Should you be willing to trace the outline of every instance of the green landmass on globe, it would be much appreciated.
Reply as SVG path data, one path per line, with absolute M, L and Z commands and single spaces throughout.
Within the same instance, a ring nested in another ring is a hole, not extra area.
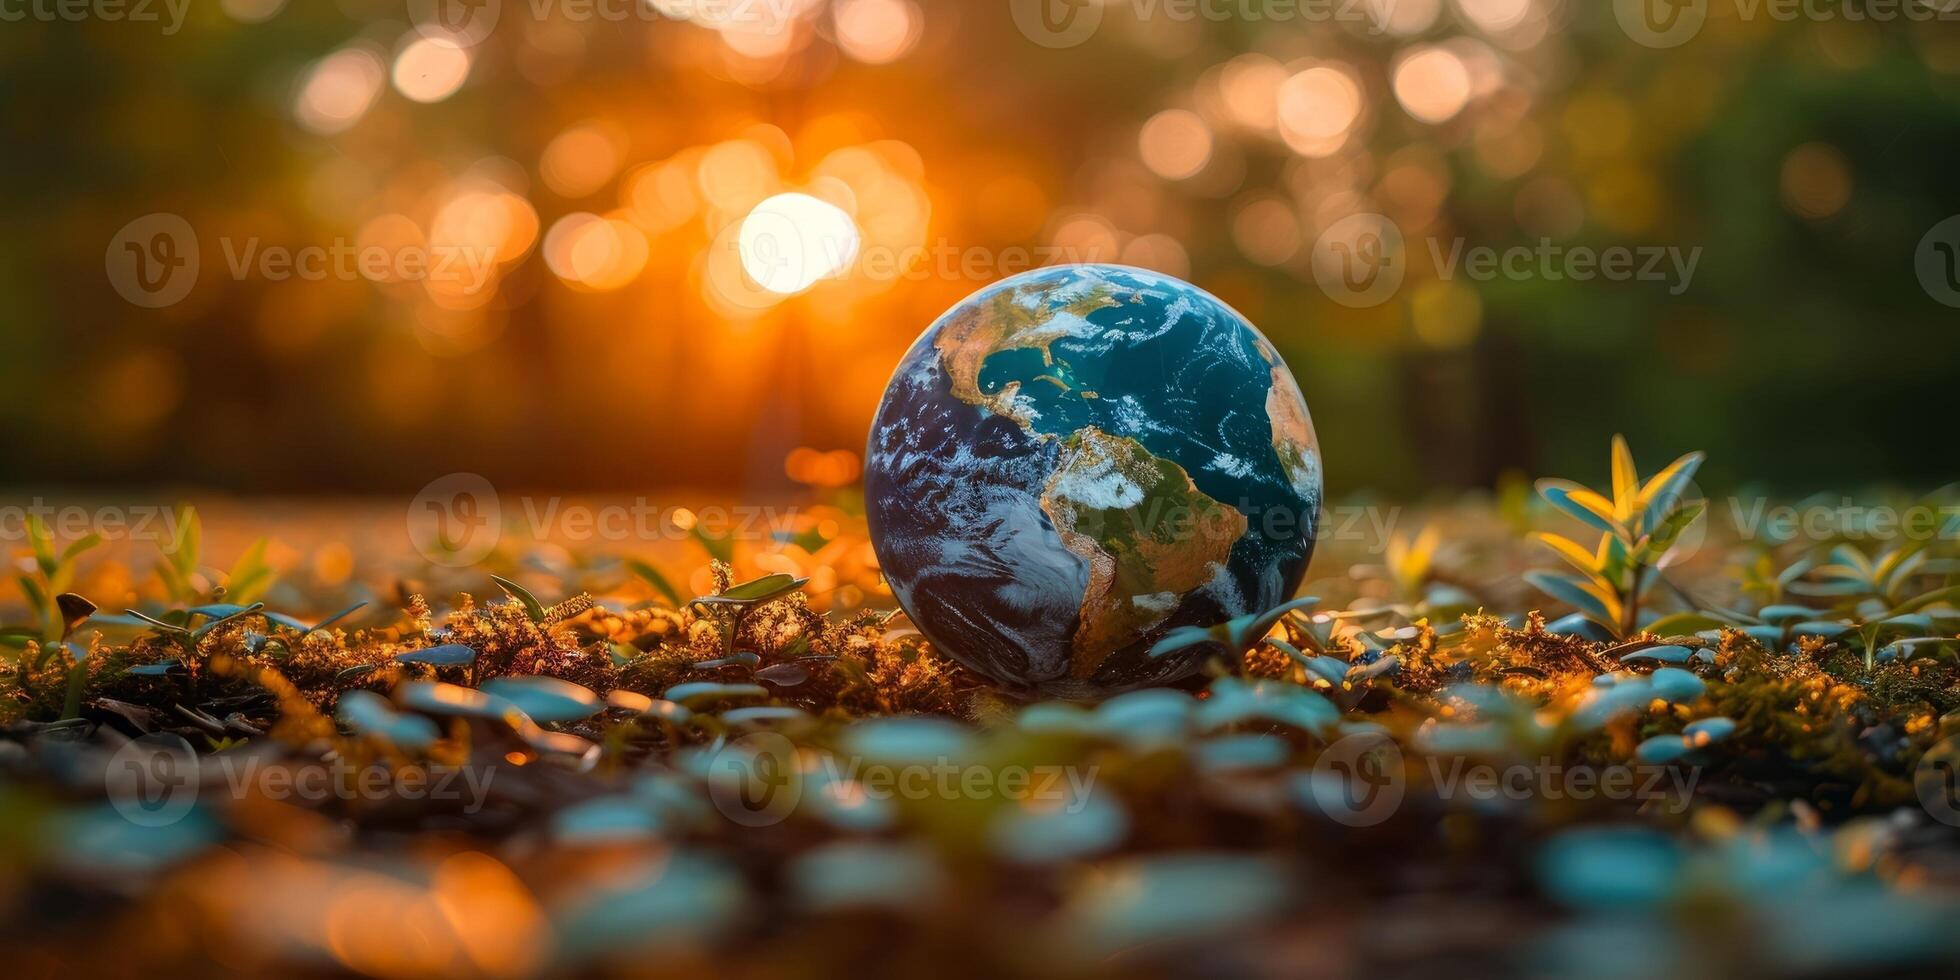
M 1195 667 L 1191 656 L 1151 659 L 1147 648 L 1172 627 L 1213 623 L 1282 601 L 1296 588 L 1311 552 L 1321 493 L 1317 445 L 1303 396 L 1277 353 L 1249 322 L 1207 292 L 1167 276 L 1125 267 L 1089 265 L 1037 270 L 980 290 L 931 325 L 896 370 L 871 431 L 866 458 L 867 512 L 883 572 L 920 630 L 951 655 L 1006 685 L 1067 697 L 1091 697 L 1178 678 Z

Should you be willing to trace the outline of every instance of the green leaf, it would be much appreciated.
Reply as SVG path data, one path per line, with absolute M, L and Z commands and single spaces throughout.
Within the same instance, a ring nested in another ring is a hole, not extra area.
M 248 603 L 257 598 L 275 577 L 275 570 L 264 561 L 269 542 L 264 538 L 259 538 L 243 553 L 226 576 L 226 598 L 235 603 Z
M 80 708 L 87 678 L 86 651 L 78 646 L 64 642 L 59 645 L 69 653 L 73 662 L 70 670 L 63 708 L 60 720 L 66 720 L 80 717 Z
M 1224 645 L 1226 639 L 1217 631 L 1196 626 L 1182 626 L 1172 630 L 1154 644 L 1148 652 L 1148 656 L 1154 658 L 1165 656 L 1196 646 L 1208 644 Z
M 364 600 L 352 605 L 315 624 L 308 632 L 314 632 L 326 629 L 344 620 L 370 603 Z
M 546 619 L 546 611 L 544 606 L 531 592 L 515 582 L 492 574 L 492 579 L 505 593 L 523 606 L 529 619 L 536 624 L 543 624 Z
M 1227 624 L 1230 628 L 1230 641 L 1235 648 L 1243 649 L 1255 643 L 1291 612 L 1312 607 L 1321 601 L 1318 596 L 1304 596 L 1286 602 L 1253 616 L 1236 618 Z
M 1640 491 L 1637 505 L 1642 527 L 1651 529 L 1656 526 L 1670 513 L 1705 458 L 1703 453 L 1696 452 L 1683 455 L 1654 476 Z
M 1954 585 L 1932 591 L 1905 601 L 1894 607 L 1890 612 L 1893 615 L 1915 612 L 1943 602 L 1952 602 L 1960 605 L 1960 585 Z
M 264 607 L 264 603 L 255 603 L 251 605 L 217 618 L 212 619 L 189 631 L 189 635 L 194 642 L 207 635 L 217 628 L 233 621 L 260 612 Z
M 38 515 L 29 514 L 26 520 L 27 535 L 30 542 L 37 565 L 44 576 L 52 576 L 58 567 L 58 561 L 55 553 L 52 536 L 45 524 Z
M 1891 596 L 1924 564 L 1928 557 L 1923 548 L 1923 542 L 1912 542 L 1892 550 L 1882 557 L 1875 567 L 1873 577 L 1882 595 Z
M 47 600 L 45 592 L 37 582 L 25 575 L 17 576 L 17 582 L 36 612 L 43 612 L 47 607 Z
M 550 676 L 530 675 L 494 678 L 480 686 L 482 693 L 504 700 L 516 706 L 535 721 L 548 724 L 580 721 L 604 709 L 604 702 L 592 690 L 574 683 Z
M 1630 524 L 1639 492 L 1639 479 L 1629 447 L 1623 435 L 1616 434 L 1612 439 L 1611 452 L 1613 501 L 1615 518 L 1622 524 Z
M 1649 632 L 1662 636 L 1670 636 L 1692 634 L 1707 630 L 1715 630 L 1730 627 L 1734 624 L 1701 612 L 1682 612 L 1664 616 L 1648 624 L 1645 629 Z
M 1537 484 L 1540 495 L 1555 507 L 1595 529 L 1615 534 L 1623 533 L 1614 517 L 1610 503 L 1596 493 L 1579 485 L 1557 480 L 1542 480 Z
M 689 529 L 689 533 L 702 545 L 711 558 L 727 563 L 733 563 L 733 543 L 726 535 L 710 535 L 698 523 Z
M 176 574 L 177 581 L 188 590 L 195 576 L 201 551 L 201 521 L 194 506 L 185 505 L 179 509 L 177 530 L 165 553 L 169 565 Z
M 126 609 L 125 613 L 130 616 L 149 624 L 165 634 L 174 635 L 189 636 L 189 631 L 182 626 L 146 614 L 134 609 Z
M 1574 607 L 1591 619 L 1610 629 L 1618 630 L 1619 604 L 1616 599 L 1609 602 L 1593 591 L 1599 586 L 1569 576 L 1535 570 L 1524 573 L 1525 580 L 1545 594 Z
M 798 578 L 785 573 L 776 573 L 732 586 L 718 595 L 704 596 L 694 599 L 693 603 L 748 606 L 761 604 L 785 596 L 807 583 L 808 578 Z
M 477 656 L 476 651 L 467 645 L 457 644 L 446 644 L 397 654 L 393 657 L 397 662 L 424 664 L 435 666 L 463 666 L 473 663 Z
M 676 609 L 683 605 L 679 593 L 667 577 L 656 568 L 647 562 L 635 559 L 629 559 L 626 564 L 630 571 L 648 583 Z
M 1590 576 L 1600 574 L 1602 570 L 1601 565 L 1595 554 L 1571 539 L 1559 535 L 1546 532 L 1533 532 L 1531 538 L 1549 547 L 1580 571 Z

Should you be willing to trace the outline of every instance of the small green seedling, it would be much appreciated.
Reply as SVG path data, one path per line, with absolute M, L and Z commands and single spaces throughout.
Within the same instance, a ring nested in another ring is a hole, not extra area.
M 1695 452 L 1680 457 L 1645 483 L 1641 483 L 1625 438 L 1615 435 L 1612 445 L 1612 499 L 1571 481 L 1539 480 L 1539 494 L 1556 508 L 1602 534 L 1592 549 L 1558 534 L 1535 532 L 1533 538 L 1557 552 L 1577 573 L 1529 571 L 1524 578 L 1545 594 L 1568 604 L 1618 638 L 1630 635 L 1637 630 L 1643 596 L 1657 581 L 1683 531 L 1702 513 L 1706 502 L 1681 500 L 1704 455 Z
M 744 617 L 754 608 L 787 596 L 808 583 L 808 578 L 798 578 L 785 573 L 777 573 L 731 586 L 719 594 L 697 597 L 689 602 L 690 606 L 701 607 L 704 611 L 725 609 L 726 615 L 722 617 L 724 656 L 733 656 L 734 644 Z

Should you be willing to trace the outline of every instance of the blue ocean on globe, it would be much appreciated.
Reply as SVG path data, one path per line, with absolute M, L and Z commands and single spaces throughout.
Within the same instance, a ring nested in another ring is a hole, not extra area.
M 1151 644 L 1176 626 L 1206 626 L 1283 602 L 1297 588 L 1312 551 L 1323 486 L 1318 448 L 1303 394 L 1275 350 L 1249 322 L 1211 294 L 1170 276 L 1110 264 L 1042 268 L 989 285 L 952 308 L 929 327 L 900 362 L 879 408 L 867 444 L 865 483 L 870 531 L 883 572 L 913 623 L 938 649 L 1007 687 L 1053 697 L 1090 698 L 1181 678 L 1196 669 L 1196 653 L 1149 657 Z

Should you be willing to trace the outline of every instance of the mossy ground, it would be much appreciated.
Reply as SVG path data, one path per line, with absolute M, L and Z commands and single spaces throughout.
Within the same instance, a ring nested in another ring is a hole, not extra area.
M 1960 839 L 1924 807 L 1915 782 L 1960 735 L 1960 679 L 1952 642 L 1869 664 L 1858 630 L 1772 642 L 1741 628 L 1589 639 L 1550 629 L 1517 573 L 1540 560 L 1502 514 L 1473 506 L 1435 511 L 1432 556 L 1412 570 L 1408 548 L 1326 540 L 1308 588 L 1324 597 L 1244 652 L 1221 649 L 1180 691 L 1132 695 L 1100 705 L 1026 704 L 940 655 L 888 604 L 847 503 L 794 540 L 751 545 L 702 538 L 648 577 L 612 555 L 554 548 L 549 573 L 511 550 L 461 570 L 406 563 L 407 572 L 322 585 L 289 573 L 263 599 L 309 613 L 363 595 L 372 604 L 343 623 L 309 632 L 248 612 L 186 644 L 163 629 L 82 623 L 64 648 L 25 642 L 7 679 L 0 887 L 10 944 L 39 967 L 174 974 L 315 971 L 373 976 L 905 972 L 926 969 L 1035 975 L 1556 969 L 1592 929 L 1638 923 L 1650 952 L 1681 969 L 1712 970 L 1741 957 L 1773 973 L 1877 963 L 1851 940 L 1794 957 L 1772 945 L 1785 918 L 1871 914 L 1874 889 L 1888 923 L 1952 915 L 1960 877 Z M 206 779 L 190 816 L 157 828 L 132 823 L 103 803 L 120 746 L 178 734 L 232 781 Z M 406 691 L 449 691 L 541 675 L 573 682 L 610 706 L 544 724 L 428 707 Z M 1380 820 L 1349 826 L 1323 794 L 1332 745 L 1371 732 L 1393 739 L 1403 803 Z M 805 802 L 767 822 L 745 820 L 717 793 L 719 759 L 753 737 L 786 738 Z M 1465 797 L 1450 775 L 1465 762 L 1538 772 L 1626 770 L 1679 793 Z M 890 766 L 892 738 L 975 779 L 951 790 L 880 795 L 863 761 Z M 1722 544 L 1676 575 L 1685 593 L 1745 599 L 1753 551 Z M 128 554 L 75 575 L 75 592 L 126 590 L 149 615 L 177 609 Z M 1618 838 L 1588 844 L 1573 871 L 1560 846 L 1605 826 L 1662 839 L 1671 876 L 1654 879 L 1652 854 L 1614 866 Z M 381 790 L 304 795 L 236 770 L 373 773 Z M 1793 834 L 1820 864 L 1801 885 L 1757 885 L 1749 875 Z M 786 572 L 812 581 L 746 607 L 688 603 L 761 574 Z M 474 796 L 403 793 L 403 775 L 455 768 L 495 773 Z M 1092 790 L 1052 798 L 992 782 L 1003 771 L 1093 773 Z M 1893 938 L 1905 965 L 1939 971 L 1960 954 L 1948 937 L 1910 932 Z M 1647 747 L 1718 722 L 1733 726 L 1654 762 Z M 385 723 L 346 709 L 355 690 L 394 699 Z M 460 645 L 470 662 L 433 666 L 402 655 Z M 543 602 L 497 593 L 490 571 L 520 577 Z M 871 723 L 892 717 L 953 723 L 892 736 Z M 432 719 L 432 738 L 405 740 L 376 725 Z M 1667 681 L 1643 651 L 1687 651 Z M 1951 573 L 1932 565 L 1913 588 L 1937 590 Z M 1611 712 L 1599 707 L 1614 687 L 1641 692 Z

